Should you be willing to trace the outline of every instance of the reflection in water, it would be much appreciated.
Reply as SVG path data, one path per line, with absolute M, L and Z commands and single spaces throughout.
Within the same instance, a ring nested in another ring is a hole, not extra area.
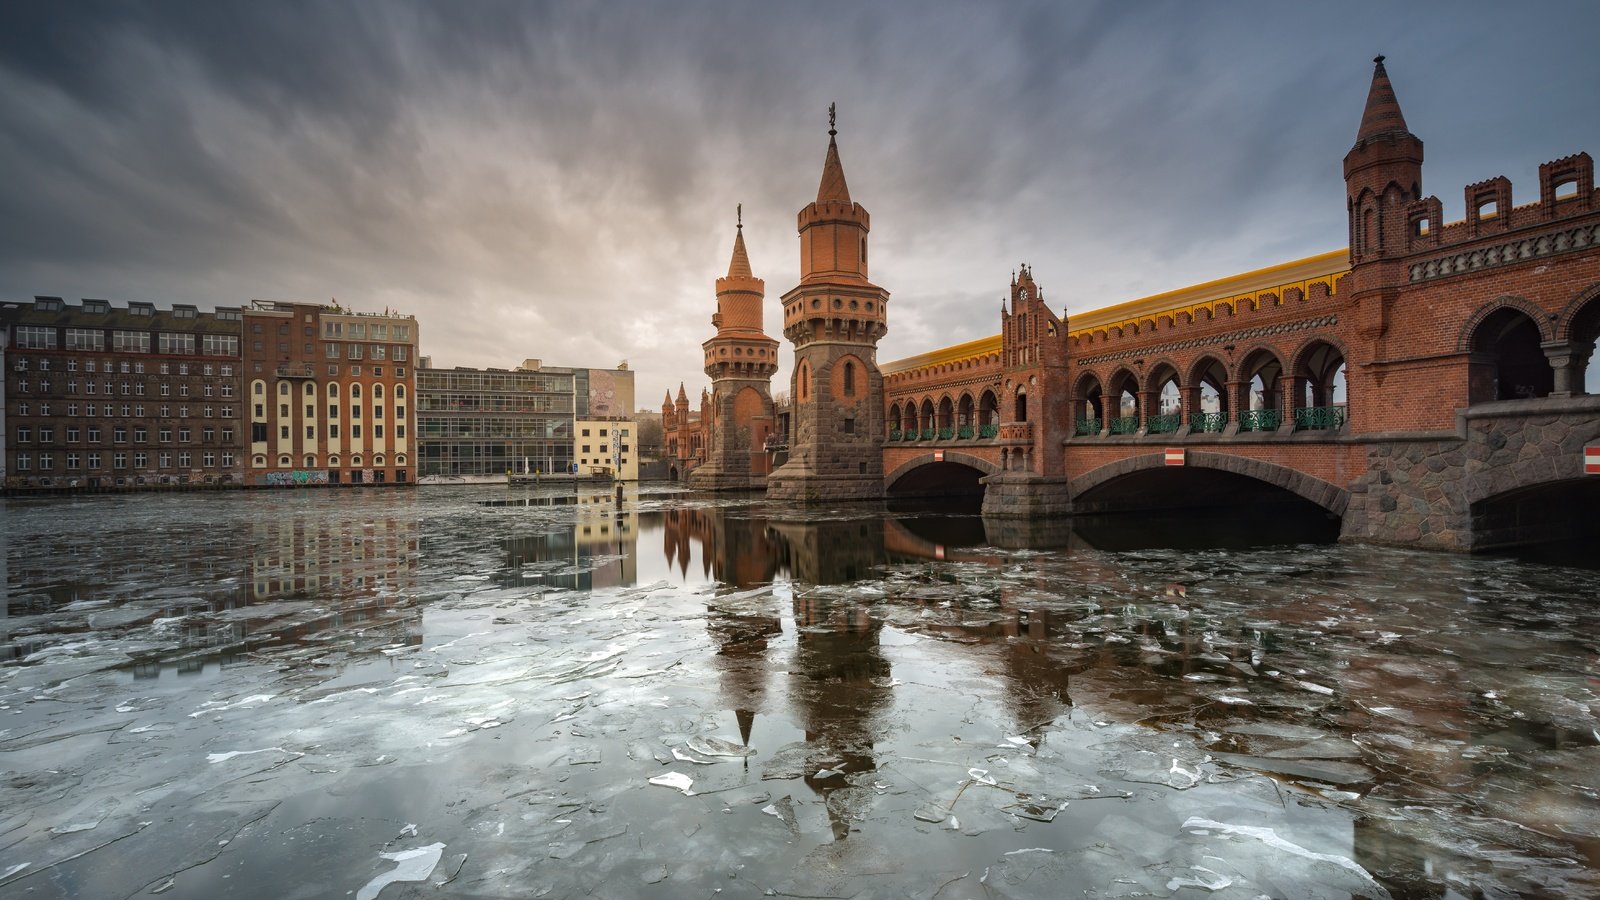
M 1599 864 L 1600 615 L 1586 572 L 1314 542 L 1242 551 L 1213 546 L 1213 538 L 1257 539 L 1223 520 L 1000 522 L 926 506 L 792 510 L 749 501 L 543 489 L 137 497 L 5 505 L 0 667 L 0 802 L 23 823 L 8 831 L 0 894 L 67 884 L 80 895 L 127 895 L 153 885 L 172 897 L 246 896 L 315 843 L 318 878 L 347 893 L 369 880 L 377 853 L 442 844 L 459 892 L 473 896 L 712 893 L 830 895 L 846 880 L 875 895 L 1052 897 L 1120 887 L 1128 893 L 1296 896 L 1584 895 Z M 690 795 L 649 785 L 668 771 L 693 780 Z

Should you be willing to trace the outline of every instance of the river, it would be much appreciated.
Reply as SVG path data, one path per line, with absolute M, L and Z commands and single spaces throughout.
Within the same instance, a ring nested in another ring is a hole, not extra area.
M 804 509 L 648 487 L 616 496 L 554 488 L 435 488 L 110 496 L 0 501 L 0 895 L 51 897 L 597 896 L 994 897 L 1430 897 L 1575 896 L 1600 894 L 1600 606 L 1592 568 L 1334 544 L 1326 523 L 1250 516 L 1017 525 L 947 508 L 862 505 Z

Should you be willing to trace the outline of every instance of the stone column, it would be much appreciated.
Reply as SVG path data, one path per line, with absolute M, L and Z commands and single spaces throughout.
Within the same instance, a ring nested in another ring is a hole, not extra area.
M 1583 387 L 1581 380 L 1583 364 L 1586 360 L 1586 354 L 1579 354 L 1571 341 L 1552 341 L 1541 343 L 1541 347 L 1546 355 L 1553 370 L 1554 382 L 1553 390 L 1550 396 L 1556 398 L 1570 397 L 1575 393 L 1582 393 Z

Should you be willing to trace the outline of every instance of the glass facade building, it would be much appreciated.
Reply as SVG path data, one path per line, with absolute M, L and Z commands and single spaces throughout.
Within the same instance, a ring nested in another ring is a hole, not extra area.
M 421 476 L 483 476 L 530 472 L 570 472 L 572 463 L 575 386 L 574 369 L 542 367 L 513 369 L 425 368 L 417 370 L 417 429 Z

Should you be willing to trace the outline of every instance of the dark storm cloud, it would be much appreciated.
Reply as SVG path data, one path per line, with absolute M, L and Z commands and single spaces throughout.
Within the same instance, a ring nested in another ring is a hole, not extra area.
M 1507 173 L 1527 200 L 1539 161 L 1598 146 L 1587 89 L 1600 69 L 1588 47 L 1600 9 L 1587 2 L 1523 13 L 1498 5 L 1094 3 L 675 4 L 82 2 L 6 5 L 0 16 L 0 293 L 11 299 L 41 293 L 219 305 L 259 298 L 325 300 L 418 313 L 425 350 L 441 364 L 511 365 L 528 356 L 578 366 L 631 360 L 645 407 L 680 379 L 699 384 L 699 343 L 709 335 L 714 280 L 727 264 L 734 204 L 743 202 L 751 258 L 773 301 L 796 280 L 795 213 L 817 190 L 828 102 L 839 101 L 841 150 L 853 195 L 873 213 L 874 278 L 895 294 L 883 359 L 994 333 L 999 299 L 1016 264 L 1030 262 L 1055 307 L 1079 311 L 1341 246 L 1345 230 L 1339 162 L 1354 135 L 1374 53 L 1385 52 L 1411 127 L 1428 142 L 1427 186 L 1458 216 L 1462 184 Z

